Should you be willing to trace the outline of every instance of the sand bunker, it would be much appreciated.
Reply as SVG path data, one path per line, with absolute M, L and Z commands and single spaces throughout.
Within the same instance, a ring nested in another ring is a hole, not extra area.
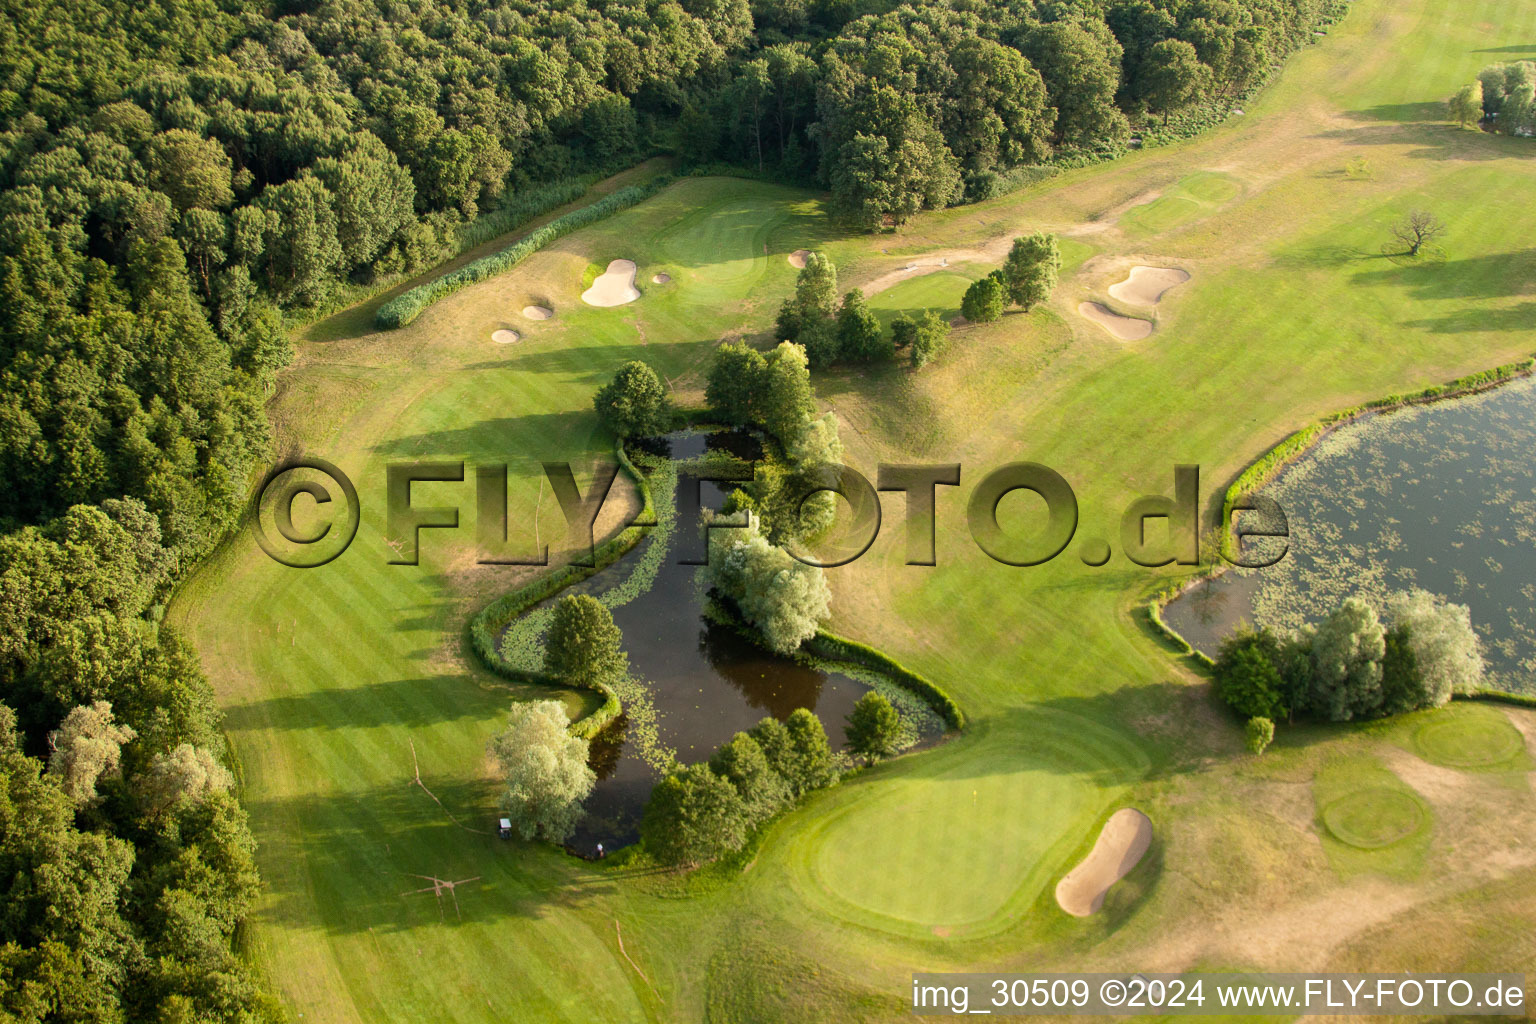
M 617 259 L 610 262 L 605 270 L 581 296 L 583 301 L 593 306 L 608 307 L 629 303 L 639 298 L 641 294 L 635 286 L 636 266 L 634 261 L 626 259 Z
M 546 320 L 552 318 L 554 314 L 553 310 L 547 307 L 539 305 L 528 305 L 523 308 L 522 315 L 533 320 Z
M 1061 879 L 1056 888 L 1056 899 L 1064 911 L 1075 916 L 1085 917 L 1099 910 L 1108 889 L 1132 870 L 1149 848 L 1152 836 L 1151 821 L 1140 811 L 1133 808 L 1121 808 L 1108 819 L 1088 856 Z
M 493 332 L 491 336 L 492 340 L 499 344 L 509 344 L 514 343 L 520 340 L 520 335 L 517 331 L 506 329 L 500 329 Z
M 1110 286 L 1107 291 L 1111 297 L 1120 301 L 1147 306 L 1155 305 L 1168 290 L 1189 280 L 1191 275 L 1184 270 L 1173 268 L 1163 268 L 1139 265 L 1131 269 L 1126 279 Z
M 653 283 L 658 284 L 664 284 L 670 282 L 672 278 L 668 273 L 658 273 L 653 276 Z
M 1097 302 L 1081 302 L 1077 308 L 1080 315 L 1099 324 L 1117 339 L 1126 341 L 1143 339 L 1150 335 L 1153 326 L 1150 321 L 1122 316 Z
M 810 250 L 804 249 L 798 249 L 788 255 L 788 262 L 793 266 L 797 268 L 804 268 L 806 265 L 806 260 L 810 253 Z

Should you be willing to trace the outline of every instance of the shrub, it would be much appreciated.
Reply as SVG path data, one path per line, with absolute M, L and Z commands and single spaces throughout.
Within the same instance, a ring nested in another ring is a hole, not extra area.
M 899 716 L 888 699 L 877 691 L 870 691 L 859 698 L 847 720 L 845 734 L 849 751 L 872 763 L 895 752 L 900 732 Z
M 595 774 L 588 765 L 588 741 L 569 734 L 569 723 L 563 706 L 556 701 L 535 701 L 515 705 L 502 732 L 490 741 L 488 749 L 504 780 L 501 807 L 524 839 L 541 838 L 558 843 L 570 836 L 582 814 L 581 804 L 595 784 Z
M 1247 722 L 1245 728 L 1245 743 L 1250 752 L 1256 755 L 1262 754 L 1272 741 L 1274 734 L 1274 724 L 1272 720 L 1266 717 L 1252 717 Z
M 735 787 L 704 764 L 684 765 L 667 775 L 653 790 L 644 810 L 640 829 L 642 844 L 662 864 L 685 866 L 701 864 L 742 848 L 748 833 L 747 811 Z
M 1002 315 L 1005 303 L 1006 290 L 999 272 L 995 272 L 971 284 L 962 297 L 962 315 L 969 321 L 975 323 L 984 323 L 998 320 Z
M 1271 718 L 1282 712 L 1283 679 L 1275 664 L 1280 646 L 1273 634 L 1266 630 L 1239 629 L 1224 640 L 1220 646 L 1214 669 L 1216 692 L 1223 701 L 1243 718 Z
M 610 383 L 601 388 L 594 397 L 594 406 L 601 422 L 620 438 L 653 436 L 662 433 L 670 426 L 673 410 L 665 388 L 656 372 L 643 361 L 629 361 L 619 369 Z

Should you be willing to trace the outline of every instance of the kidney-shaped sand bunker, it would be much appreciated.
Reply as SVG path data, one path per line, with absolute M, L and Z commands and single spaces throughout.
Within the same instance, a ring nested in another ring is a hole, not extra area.
M 1087 917 L 1101 908 L 1106 891 L 1134 868 L 1149 848 L 1152 836 L 1152 826 L 1146 815 L 1135 808 L 1122 808 L 1109 817 L 1088 856 L 1061 879 L 1056 888 L 1056 899 L 1063 910 L 1074 916 Z
M 581 296 L 583 301 L 593 306 L 608 307 L 629 303 L 639 298 L 641 294 L 635 286 L 636 262 L 626 259 L 617 259 L 610 262 L 605 270 Z

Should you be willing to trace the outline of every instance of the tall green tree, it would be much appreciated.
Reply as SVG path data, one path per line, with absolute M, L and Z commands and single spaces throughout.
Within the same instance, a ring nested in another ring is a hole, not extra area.
M 901 314 L 892 324 L 892 337 L 895 348 L 907 348 L 912 367 L 919 368 L 942 353 L 948 342 L 950 326 L 935 310 L 925 310 L 915 315 Z
M 660 377 L 647 363 L 632 360 L 621 367 L 610 382 L 594 395 L 594 406 L 603 425 L 621 438 L 653 436 L 665 432 L 672 420 L 672 405 Z
M 735 787 L 704 764 L 683 765 L 671 772 L 653 788 L 643 814 L 640 829 L 642 841 L 647 851 L 661 863 L 678 866 L 697 866 L 739 849 L 744 845 L 749 828 L 747 811 Z
M 870 362 L 889 358 L 893 355 L 891 343 L 885 335 L 878 319 L 870 309 L 860 289 L 853 289 L 846 294 L 838 311 L 836 328 L 838 336 L 839 348 L 843 358 L 861 362 Z
M 545 671 L 570 685 L 592 687 L 610 682 L 627 671 L 627 657 L 622 650 L 622 636 L 608 608 L 589 594 L 564 595 L 556 602 L 546 640 Z
M 807 708 L 798 708 L 786 719 L 785 726 L 794 751 L 795 776 L 791 786 L 798 795 L 829 786 L 837 780 L 837 767 L 824 726 L 816 715 Z
M 847 719 L 845 734 L 849 751 L 871 763 L 895 753 L 900 737 L 900 719 L 895 709 L 884 695 L 872 690 L 859 698 Z
M 1334 722 L 1372 716 L 1380 709 L 1382 661 L 1385 651 L 1385 631 L 1374 609 L 1361 598 L 1353 597 L 1348 599 L 1318 627 L 1313 641 L 1314 691 L 1312 704 L 1315 711 Z
M 748 820 L 753 826 L 770 818 L 790 802 L 791 793 L 783 778 L 772 768 L 757 740 L 747 733 L 741 731 L 716 751 L 709 761 L 710 769 L 733 785 L 741 799 Z
M 1016 238 L 1002 269 L 1008 300 L 1027 311 L 1035 305 L 1048 299 L 1057 282 L 1061 264 L 1057 240 L 1053 234 L 1037 232 L 1025 237 Z
M 1481 120 L 1483 113 L 1483 87 L 1481 81 L 1476 81 L 1458 90 L 1447 102 L 1447 108 L 1451 119 L 1457 121 L 1462 128 Z
M 1007 293 L 1007 289 L 1000 272 L 994 272 L 969 285 L 962 298 L 961 314 L 969 321 L 976 323 L 992 322 L 1000 319 L 1003 313 Z
M 1153 109 L 1162 113 L 1165 125 L 1171 113 L 1190 104 L 1199 96 L 1207 81 L 1208 69 L 1200 62 L 1195 46 L 1180 39 L 1167 39 L 1157 43 L 1150 48 L 1143 74 L 1146 99 Z

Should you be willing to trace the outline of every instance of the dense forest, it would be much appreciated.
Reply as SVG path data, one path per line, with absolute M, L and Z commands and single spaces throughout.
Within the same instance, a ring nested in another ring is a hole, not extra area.
M 1040 168 L 1118 153 L 1137 124 L 1149 133 L 1226 108 L 1337 12 L 1341 0 L 953 0 L 896 7 L 878 0 L 346 0 L 260 4 L 243 0 L 84 0 L 36 5 L 7 0 L 0 28 L 0 540 L 0 885 L 0 1011 L 18 1020 L 245 1020 L 276 1014 L 233 949 L 237 926 L 257 888 L 252 846 L 210 690 L 188 645 L 160 621 L 171 586 L 236 522 L 250 478 L 271 446 L 263 405 L 290 353 L 284 319 L 432 265 L 484 233 L 526 193 L 665 152 L 685 168 L 720 165 L 829 189 L 835 213 L 868 230 L 898 225 L 918 211 L 999 195 Z

